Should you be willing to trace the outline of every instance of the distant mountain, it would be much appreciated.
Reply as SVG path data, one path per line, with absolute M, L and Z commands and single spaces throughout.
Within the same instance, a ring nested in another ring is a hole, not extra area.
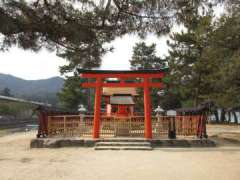
M 55 104 L 57 103 L 57 98 L 56 94 L 62 89 L 64 83 L 64 79 L 60 77 L 53 77 L 48 79 L 32 80 L 25 80 L 11 75 L 5 74 L 1 74 L 0 72 L 0 91 L 1 91 L 5 88 L 9 88 L 12 94 L 16 97 L 22 98 L 30 100 L 41 101 L 50 103 Z

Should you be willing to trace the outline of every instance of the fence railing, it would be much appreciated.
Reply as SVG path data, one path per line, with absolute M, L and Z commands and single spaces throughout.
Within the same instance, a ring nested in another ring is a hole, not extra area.
M 170 120 L 168 116 L 156 116 L 158 117 L 154 116 L 156 117 L 152 117 L 152 134 L 154 138 L 163 137 L 168 137 L 169 130 L 170 124 L 169 125 L 170 121 Z
M 47 133 L 49 137 L 58 136 L 73 136 L 90 137 L 92 136 L 93 124 L 93 116 L 89 116 L 71 115 L 67 115 L 65 116 L 48 116 L 48 131 Z
M 115 137 L 120 136 L 139 137 L 144 137 L 144 117 L 142 116 L 122 117 L 116 117 L 112 116 L 114 117 L 102 117 L 101 119 L 100 136 L 103 137 Z
M 176 133 L 177 135 L 186 136 L 192 136 L 197 135 L 198 123 L 198 122 L 200 123 L 201 116 L 177 116 L 175 117 L 176 127 Z
M 204 116 L 197 115 L 193 116 L 177 116 L 173 117 L 165 116 L 152 116 L 152 130 L 153 138 L 174 138 L 177 136 L 196 136 L 201 137 L 206 136 L 206 122 Z M 93 129 L 93 116 L 87 115 L 49 115 L 44 120 L 45 122 L 40 122 L 39 131 L 40 134 L 50 137 L 92 137 Z M 100 137 L 144 137 L 144 116 L 121 117 L 113 116 L 101 116 L 100 125 Z M 44 129 L 40 124 L 44 125 Z

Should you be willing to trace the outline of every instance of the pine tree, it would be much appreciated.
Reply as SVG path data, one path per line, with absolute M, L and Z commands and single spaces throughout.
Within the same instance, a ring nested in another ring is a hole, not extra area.
M 86 96 L 89 96 L 88 91 L 87 89 L 80 88 L 80 84 L 82 80 L 81 80 L 79 76 L 75 75 L 75 76 L 68 77 L 66 81 L 65 79 L 65 83 L 63 89 L 58 94 L 60 101 L 62 107 L 68 110 L 75 111 L 73 110 L 77 111 L 79 105 L 82 104 L 85 106 L 89 105 L 88 104 L 88 97 Z
M 164 67 L 165 65 L 165 61 L 156 55 L 156 44 L 152 44 L 148 46 L 147 46 L 145 42 L 141 42 L 136 44 L 133 49 L 133 53 L 132 57 L 130 61 L 131 67 L 131 69 L 137 70 L 146 69 L 160 69 Z
M 223 16 L 217 21 L 215 29 L 210 40 L 211 42 L 209 47 L 205 52 L 205 56 L 213 60 L 207 65 L 213 67 L 211 73 L 208 77 L 208 80 L 211 85 L 212 91 L 209 92 L 209 96 L 216 101 L 219 106 L 224 107 L 234 107 L 239 106 L 240 102 L 239 100 L 240 98 L 240 75 L 239 71 L 240 65 L 240 17 L 239 8 L 234 7 L 233 11 L 231 11 L 227 14 Z
M 188 3 L 185 9 L 181 12 L 183 25 L 187 29 L 179 33 L 172 33 L 170 36 L 171 40 L 167 42 L 170 48 L 168 60 L 169 64 L 170 73 L 169 78 L 170 76 L 171 87 L 177 88 L 177 93 L 182 101 L 184 105 L 193 105 L 197 105 L 205 98 L 205 94 L 209 92 L 208 84 L 205 83 L 205 76 L 209 73 L 207 67 L 206 69 L 207 59 L 203 55 L 204 48 L 207 48 L 209 42 L 208 42 L 212 29 L 212 13 L 211 9 L 205 10 L 207 12 L 200 12 L 197 6 L 193 3 Z
M 152 69 L 161 69 L 166 67 L 166 63 L 165 60 L 161 59 L 160 57 L 156 56 L 156 44 L 152 44 L 148 46 L 145 42 L 139 42 L 141 43 L 136 43 L 136 44 L 133 49 L 133 54 L 131 60 L 130 58 L 131 69 L 135 70 Z M 152 104 L 153 108 L 156 108 L 159 104 L 159 94 L 158 96 L 159 89 L 157 88 L 152 88 L 151 93 L 152 100 Z M 140 95 L 137 102 L 137 106 L 141 109 L 143 108 L 143 93 L 142 89 L 139 89 L 138 93 Z

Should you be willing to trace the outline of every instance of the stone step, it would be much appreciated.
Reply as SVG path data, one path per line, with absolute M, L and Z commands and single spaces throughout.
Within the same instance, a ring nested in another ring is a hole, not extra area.
M 152 147 L 148 146 L 97 146 L 93 149 L 98 150 L 145 150 L 147 151 L 152 150 Z
M 97 141 L 99 142 L 149 142 L 149 140 L 142 138 L 108 138 L 106 139 L 101 139 Z
M 151 143 L 149 142 L 116 142 L 112 141 L 112 142 L 110 141 L 106 141 L 108 142 L 98 142 L 94 145 L 97 146 L 146 146 L 151 147 Z
M 151 142 L 147 141 L 143 139 L 121 139 L 123 138 L 119 139 L 115 138 L 117 139 L 107 139 L 101 140 L 95 143 L 95 150 L 152 150 Z

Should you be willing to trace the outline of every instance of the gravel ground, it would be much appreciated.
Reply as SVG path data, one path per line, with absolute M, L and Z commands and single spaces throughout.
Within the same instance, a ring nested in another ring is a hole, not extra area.
M 73 180 L 77 179 L 90 180 L 102 179 L 109 180 L 118 180 L 122 179 L 129 180 L 155 179 L 168 180 L 178 179 L 191 180 L 240 180 L 240 146 L 224 146 L 216 148 L 184 148 L 158 149 L 151 151 L 95 151 L 91 148 L 71 148 L 49 149 L 29 149 L 30 139 L 35 137 L 36 132 L 28 132 L 26 133 L 17 133 L 5 136 L 0 138 L 0 180 L 63 180 Z M 210 136 L 216 136 L 220 134 L 223 136 L 224 132 L 236 134 L 240 133 L 240 127 L 214 126 L 208 126 Z

